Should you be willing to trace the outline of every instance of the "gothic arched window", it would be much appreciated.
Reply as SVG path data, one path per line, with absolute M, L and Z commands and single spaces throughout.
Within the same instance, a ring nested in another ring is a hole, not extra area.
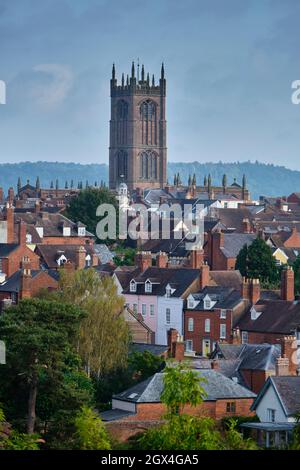
M 155 102 L 151 100 L 146 100 L 141 103 L 140 108 L 141 130 L 142 140 L 142 144 L 147 145 L 157 145 L 157 107 Z
M 158 158 L 155 152 L 149 151 L 145 151 L 140 154 L 140 177 L 143 179 L 157 179 Z
M 119 100 L 117 104 L 117 119 L 120 120 L 124 120 L 128 118 L 128 104 L 126 101 L 122 100 Z
M 141 119 L 147 121 L 151 120 L 149 121 L 155 120 L 156 116 L 156 105 L 153 101 L 149 100 L 147 100 L 143 102 L 140 107 L 140 111 Z
M 128 169 L 127 158 L 127 154 L 124 150 L 120 150 L 117 152 L 116 159 L 116 175 L 118 179 L 122 178 L 127 179 Z

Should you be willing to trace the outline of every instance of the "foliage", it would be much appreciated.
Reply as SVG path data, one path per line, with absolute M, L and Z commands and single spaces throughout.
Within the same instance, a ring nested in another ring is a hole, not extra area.
M 4 450 L 39 450 L 39 446 L 38 444 L 39 440 L 39 436 L 35 434 L 28 434 L 20 433 L 16 431 L 12 431 L 8 439 L 5 440 L 4 446 Z
M 231 418 L 227 425 L 227 429 L 225 433 L 224 440 L 224 445 L 227 450 L 256 450 L 259 448 L 253 440 L 249 438 L 245 439 L 241 433 L 237 430 L 237 426 L 238 420 L 234 418 Z
M 164 375 L 164 388 L 161 396 L 161 400 L 166 406 L 170 415 L 182 413 L 186 404 L 193 406 L 196 406 L 201 403 L 206 394 L 205 390 L 204 390 L 202 385 L 206 380 L 193 370 L 187 368 L 187 365 L 183 363 L 179 363 L 173 366 L 172 363 L 166 367 Z
M 102 377 L 97 381 L 96 400 L 98 408 L 107 408 L 107 406 L 111 401 L 112 395 L 120 392 L 148 378 L 164 367 L 164 360 L 161 358 L 152 354 L 148 351 L 142 352 L 133 352 L 129 354 L 127 367 L 123 368 L 118 368 L 110 372 Z
M 117 367 L 125 366 L 127 362 L 129 341 L 130 339 L 129 329 L 122 313 L 124 305 L 124 298 L 118 295 L 116 286 L 112 278 L 108 277 L 102 277 L 101 279 L 94 269 L 88 269 L 86 270 L 78 270 L 72 273 L 62 271 L 60 279 L 60 289 L 57 295 L 64 299 L 74 303 L 86 311 L 87 315 L 81 323 L 78 345 L 78 352 L 82 359 L 88 373 L 88 375 L 93 374 L 99 378 Z
M 295 276 L 295 293 L 299 295 L 300 293 L 300 255 L 298 255 L 294 263 L 293 264 L 293 268 Z
M 72 198 L 68 207 L 65 213 L 67 217 L 76 222 L 79 221 L 86 225 L 88 231 L 89 231 L 96 235 L 96 229 L 98 222 L 102 219 L 96 215 L 97 208 L 102 204 L 112 204 L 118 210 L 118 204 L 115 196 L 105 187 L 101 188 L 90 188 L 80 191 L 78 197 Z
M 114 258 L 114 263 L 118 266 L 123 266 L 127 265 L 128 266 L 132 266 L 134 265 L 136 250 L 133 248 L 128 247 L 130 248 L 121 248 L 116 250 L 116 255 Z
M 12 416 L 17 417 L 25 417 L 27 413 L 24 397 L 28 397 L 28 407 L 27 430 L 32 434 L 35 424 L 36 403 L 41 377 L 46 376 L 53 386 L 58 386 L 61 382 L 62 371 L 65 358 L 69 352 L 72 344 L 78 334 L 79 324 L 85 314 L 79 308 L 74 305 L 39 299 L 21 300 L 18 305 L 5 311 L 0 318 L 0 336 L 5 341 L 7 350 L 7 363 L 1 367 L 0 386 L 1 396 Z
M 240 270 L 242 275 L 253 279 L 259 279 L 263 286 L 277 286 L 279 279 L 279 274 L 275 258 L 273 257 L 271 248 L 267 245 L 265 241 L 257 237 L 249 247 L 245 246 L 241 249 L 236 261 L 236 269 Z
M 97 413 L 90 408 L 84 406 L 80 412 L 77 416 L 75 420 L 75 426 L 76 430 L 75 435 L 75 449 L 86 450 L 110 450 L 110 443 L 104 426 L 102 421 L 99 417 Z

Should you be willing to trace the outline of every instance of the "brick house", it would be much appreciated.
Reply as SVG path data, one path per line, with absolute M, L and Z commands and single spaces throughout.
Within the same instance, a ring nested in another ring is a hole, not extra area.
M 97 267 L 99 263 L 99 258 L 92 245 L 87 245 L 81 246 L 77 244 L 71 245 L 70 244 L 54 245 L 43 244 L 41 245 L 37 245 L 35 252 L 40 258 L 42 266 L 47 269 L 58 269 L 66 263 L 72 263 L 75 269 L 83 269 L 87 267 Z
M 101 413 L 102 420 L 106 422 L 107 429 L 115 436 L 123 440 L 139 432 L 161 422 L 163 416 L 166 412 L 166 407 L 161 402 L 160 397 L 163 390 L 163 382 L 164 372 L 156 374 L 144 381 L 119 394 L 113 396 L 112 405 L 112 410 Z M 253 392 L 226 377 L 220 373 L 214 370 L 197 371 L 199 377 L 203 377 L 205 381 L 202 385 L 206 393 L 202 403 L 196 407 L 186 406 L 183 412 L 199 417 L 207 416 L 219 420 L 228 416 L 253 416 L 254 414 L 250 409 L 256 396 Z
M 36 270 L 40 270 L 40 261 L 38 256 L 34 253 L 24 244 L 20 245 L 11 243 L 11 244 L 6 243 L 4 244 L 0 244 L 0 273 L 4 274 L 6 277 L 10 277 L 13 274 L 20 269 L 22 260 L 25 256 L 29 258 L 32 266 L 32 269 Z
M 220 231 L 220 230 L 211 234 L 208 242 L 209 248 L 209 258 L 212 271 L 213 270 L 235 270 L 236 259 L 240 251 L 244 245 L 250 246 L 257 236 L 255 233 L 225 233 Z

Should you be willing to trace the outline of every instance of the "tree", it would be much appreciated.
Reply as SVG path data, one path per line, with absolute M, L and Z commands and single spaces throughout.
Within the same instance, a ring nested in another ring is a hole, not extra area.
M 115 197 L 108 189 L 104 188 L 87 188 L 89 189 L 82 190 L 77 197 L 72 199 L 65 213 L 67 217 L 76 222 L 80 221 L 86 225 L 88 231 L 96 234 L 96 227 L 101 218 L 96 215 L 97 208 L 102 204 L 111 204 L 115 207 L 117 212 L 118 206 L 117 201 Z M 82 185 L 81 187 L 78 189 L 82 189 Z
M 25 392 L 28 398 L 27 403 L 27 434 L 33 434 L 35 429 L 36 415 L 36 406 L 41 374 L 47 374 L 54 382 L 60 374 L 61 366 L 68 351 L 78 332 L 80 320 L 82 320 L 84 313 L 74 305 L 38 299 L 30 299 L 22 301 L 16 306 L 5 311 L 0 318 L 0 336 L 5 342 L 7 346 L 7 364 L 2 366 L 1 383 L 2 392 L 18 382 Z
M 251 245 L 246 248 L 244 246 L 237 257 L 236 268 L 240 270 L 242 275 L 254 279 L 259 279 L 262 285 L 267 286 L 272 286 L 277 284 L 279 280 L 278 269 L 276 265 L 276 261 L 273 256 L 271 248 L 268 246 L 264 240 L 260 238 L 256 238 Z
M 36 190 L 40 190 L 40 181 L 39 177 L 37 177 L 36 182 Z
M 294 263 L 293 262 L 293 267 L 295 278 L 295 293 L 299 295 L 300 293 L 300 255 L 298 255 Z
M 127 361 L 129 340 L 130 340 L 129 329 L 122 314 L 124 306 L 124 298 L 118 295 L 116 286 L 112 278 L 108 277 L 101 278 L 93 268 L 85 270 L 79 270 L 72 273 L 62 271 L 60 279 L 60 290 L 58 294 L 63 299 L 72 302 L 86 311 L 87 315 L 80 324 L 80 330 L 78 346 L 78 351 L 85 365 L 88 375 L 95 374 L 98 378 L 119 366 L 126 365 Z
M 17 190 L 17 191 L 19 195 L 22 186 L 21 183 L 21 179 L 22 178 L 18 177 Z
M 205 379 L 194 371 L 187 368 L 186 364 L 178 363 L 176 366 L 170 365 L 165 369 L 164 376 L 164 388 L 161 396 L 161 400 L 166 406 L 170 415 L 178 414 L 182 413 L 186 404 L 193 406 L 196 406 L 201 403 L 206 394 L 206 393 L 201 384 L 205 383 Z
M 121 247 L 116 250 L 117 255 L 114 258 L 114 263 L 118 266 L 133 266 L 135 258 L 136 250 L 133 248 L 127 247 L 129 248 L 123 248 Z
M 87 450 L 110 450 L 111 448 L 107 433 L 104 426 L 102 421 L 96 412 L 89 408 L 84 406 L 80 412 L 75 419 L 75 442 L 74 449 Z

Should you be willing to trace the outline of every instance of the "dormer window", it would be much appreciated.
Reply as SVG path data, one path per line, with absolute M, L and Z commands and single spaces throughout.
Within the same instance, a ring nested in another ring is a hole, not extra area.
M 204 306 L 205 310 L 210 310 L 211 308 L 211 300 L 209 299 L 205 299 L 204 302 Z
M 193 297 L 189 297 L 187 302 L 187 306 L 189 309 L 193 309 L 194 307 L 194 301 Z
M 67 261 L 67 259 L 65 255 L 63 254 L 61 255 L 60 255 L 58 259 L 56 261 L 58 265 L 59 266 L 60 266 L 64 265 Z
M 63 236 L 65 237 L 69 237 L 71 234 L 71 228 L 69 227 L 63 227 Z
M 260 312 L 256 311 L 255 307 L 252 307 L 251 312 L 251 320 L 255 320 L 254 321 L 260 316 L 262 312 Z
M 78 236 L 85 236 L 86 234 L 86 228 L 81 226 L 79 226 L 78 229 Z
M 148 293 L 152 293 L 152 285 L 151 281 L 147 280 L 145 283 L 145 292 Z
M 43 238 L 43 231 L 44 231 L 43 227 L 36 227 L 36 230 L 40 238 Z
M 85 259 L 86 261 L 86 267 L 90 267 L 91 265 L 91 256 L 92 255 L 88 254 Z
M 166 289 L 166 297 L 169 298 L 171 297 L 171 292 L 172 294 L 170 286 L 167 286 Z
M 130 292 L 136 292 L 137 288 L 137 286 L 135 280 L 131 280 L 130 283 Z
M 31 244 L 32 242 L 32 235 L 30 234 L 26 234 L 26 242 L 27 244 Z

